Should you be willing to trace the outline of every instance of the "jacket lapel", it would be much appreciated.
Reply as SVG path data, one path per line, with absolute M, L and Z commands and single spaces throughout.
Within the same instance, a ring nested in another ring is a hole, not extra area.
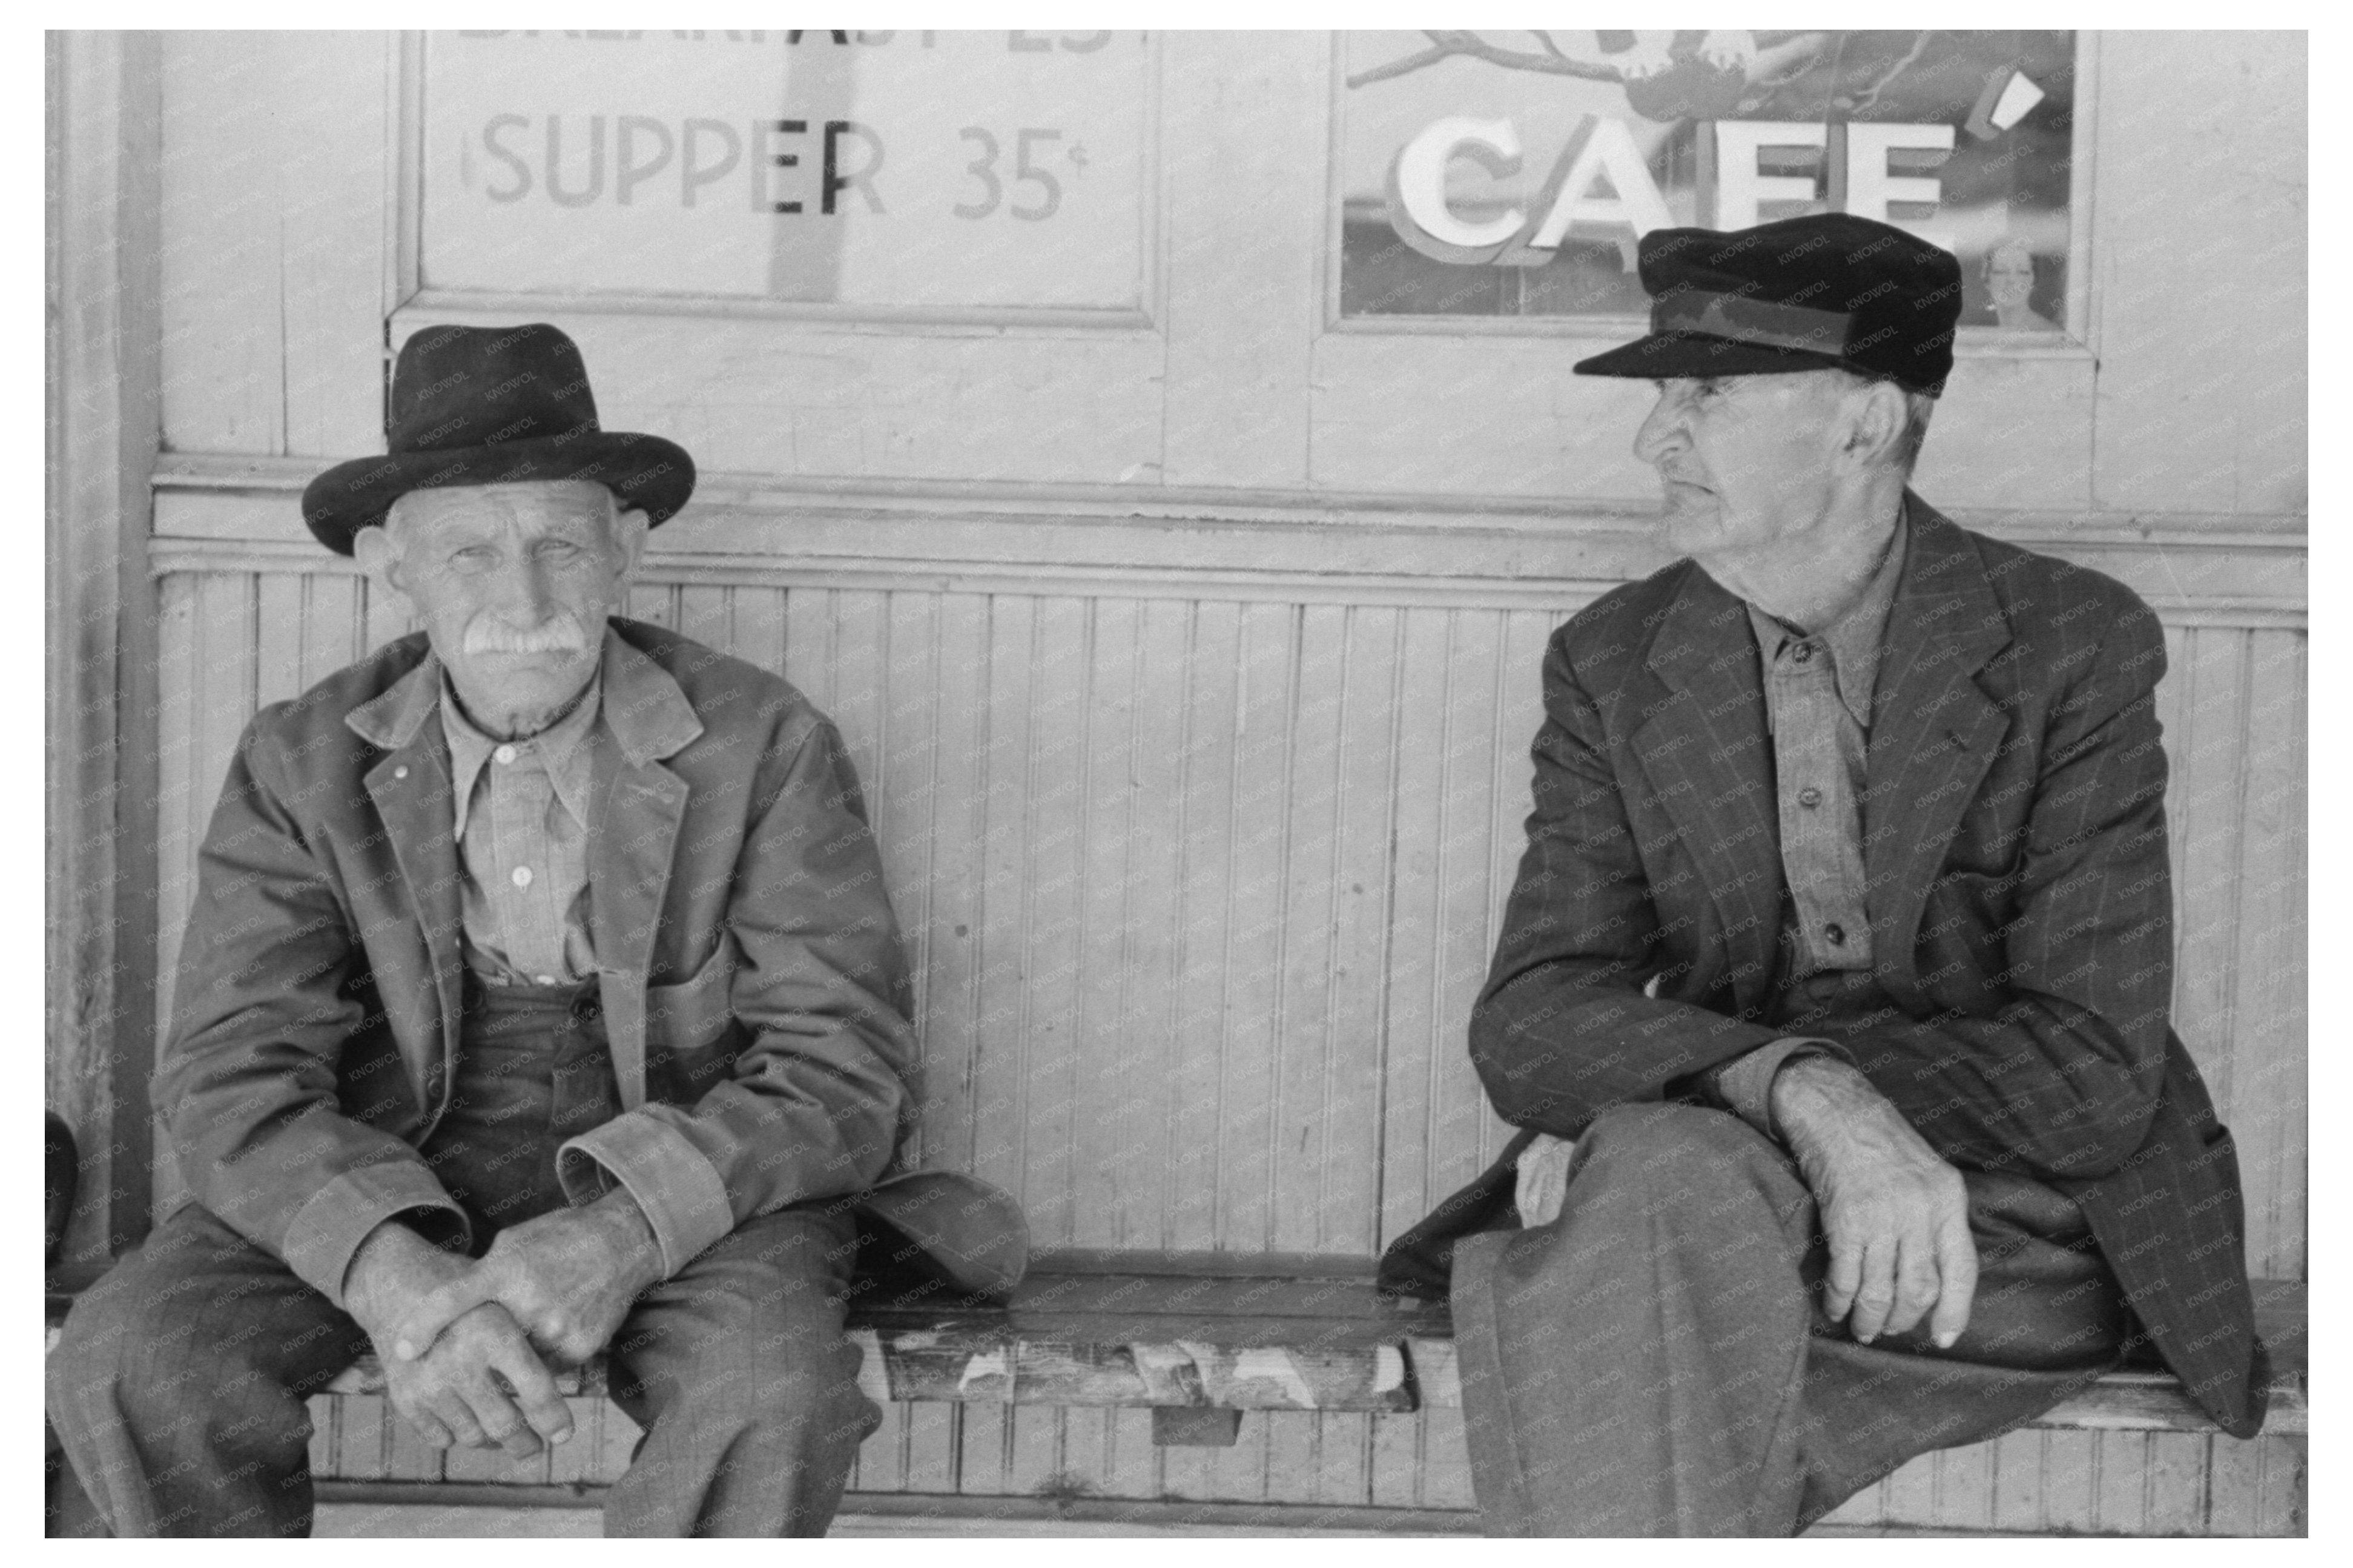
M 604 721 L 592 733 L 592 816 L 589 860 L 589 930 L 597 958 L 607 1035 L 624 1109 L 635 1110 L 647 1100 L 647 991 L 678 838 L 689 802 L 689 784 L 661 763 L 702 733 L 703 726 L 674 679 L 608 629 L 604 670 Z
M 1878 970 L 1902 1001 L 1918 1002 L 1911 952 L 1922 909 L 1957 826 L 1999 749 L 2008 726 L 2001 710 L 1972 679 L 2011 640 L 2008 623 L 1975 545 L 1960 529 L 1907 491 L 1911 532 L 1910 553 L 1886 628 L 1867 752 L 1867 782 L 1862 806 L 1866 895 Z
M 1779 935 L 1781 877 L 1775 794 L 1758 658 L 1744 605 L 1695 565 L 1691 565 L 1653 639 L 1646 662 L 1659 689 L 1638 696 L 1639 709 L 1651 714 L 1630 739 L 1655 796 L 1668 813 L 1712 898 L 1724 931 L 1724 955 L 1741 1010 L 1763 1005 L 1771 981 Z M 1703 971 L 1691 978 L 1702 989 L 1714 979 Z
M 438 1050 L 408 1064 L 428 1124 L 438 1116 L 458 1047 L 462 1000 L 460 938 L 461 905 L 449 762 L 439 724 L 429 722 L 439 697 L 440 666 L 429 657 L 382 694 L 346 715 L 347 727 L 388 753 L 365 773 L 364 783 L 396 858 L 418 923 L 433 979 L 438 1016 Z M 383 1005 L 397 1013 L 401 999 L 385 995 Z

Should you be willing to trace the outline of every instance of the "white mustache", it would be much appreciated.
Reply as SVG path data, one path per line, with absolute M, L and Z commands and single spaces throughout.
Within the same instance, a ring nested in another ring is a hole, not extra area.
M 512 628 L 492 616 L 479 616 L 469 624 L 462 649 L 467 654 L 584 653 L 588 646 L 585 629 L 570 612 L 561 610 L 536 627 L 525 629 Z

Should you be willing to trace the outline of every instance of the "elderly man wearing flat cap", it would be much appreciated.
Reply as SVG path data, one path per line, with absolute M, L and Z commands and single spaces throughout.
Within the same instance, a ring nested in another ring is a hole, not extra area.
M 604 1510 L 608 1534 L 822 1534 L 860 1443 L 879 1420 L 841 1326 L 860 1228 L 955 1292 L 1007 1289 L 1023 1267 L 1026 1233 L 1009 1199 L 964 1177 L 897 1168 L 915 1093 L 908 979 L 856 779 L 835 727 L 785 680 L 663 630 L 617 617 L 649 531 L 678 513 L 695 483 L 691 459 L 666 439 L 601 430 L 580 354 L 561 331 L 537 326 L 426 329 L 406 342 L 391 384 L 390 455 L 331 468 L 302 497 L 311 531 L 414 610 L 423 627 L 254 719 L 242 737 L 204 846 L 155 1092 L 190 1199 L 75 1307 L 49 1363 L 50 1408 L 76 1471 L 116 1534 L 304 1534 L 312 1518 L 304 1398 L 373 1348 L 398 1412 L 433 1446 L 497 1447 L 527 1459 L 574 1433 L 552 1372 L 609 1349 L 609 1393 L 647 1434 Z
M 1474 1484 L 1491 1530 L 1508 1534 L 1789 1534 L 1918 1452 L 1982 1439 L 2032 1418 L 2125 1358 L 2155 1355 L 2227 1432 L 2257 1430 L 2268 1382 L 2246 1282 L 2236 1157 L 2193 1063 L 2168 1026 L 2172 956 L 2162 747 L 2152 697 L 2166 659 L 2158 622 L 2134 593 L 2106 577 L 1959 529 L 1906 488 L 1931 411 L 1951 369 L 1961 278 L 1953 257 L 1885 224 L 1825 214 L 1728 233 L 1661 229 L 1639 245 L 1651 333 L 1575 368 L 1659 384 L 1634 449 L 1659 472 L 1671 567 L 1604 595 L 1557 631 L 1546 656 L 1529 839 L 1469 1037 L 1493 1108 L 1521 1131 L 1494 1167 L 1392 1247 L 1382 1270 L 1392 1288 L 1451 1296 Z

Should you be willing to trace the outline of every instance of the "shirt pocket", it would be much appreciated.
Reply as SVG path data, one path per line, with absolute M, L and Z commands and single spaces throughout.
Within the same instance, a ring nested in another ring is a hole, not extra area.
M 732 983 L 738 960 L 733 934 L 723 931 L 713 952 L 691 977 L 676 984 L 649 986 L 647 993 L 647 1039 L 650 1068 L 670 1077 L 676 1097 L 691 1101 L 712 1087 L 733 1058 L 739 1035 L 732 1007 Z

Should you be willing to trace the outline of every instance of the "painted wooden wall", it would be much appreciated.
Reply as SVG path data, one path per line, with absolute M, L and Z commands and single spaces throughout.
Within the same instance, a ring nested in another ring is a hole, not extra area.
M 403 628 L 301 530 L 294 495 L 324 463 L 378 449 L 385 350 L 429 321 L 555 321 L 583 343 L 607 422 L 683 439 L 707 476 L 691 511 L 658 536 L 638 611 L 788 674 L 840 721 L 865 779 L 922 984 L 930 1159 L 968 1165 L 1020 1193 L 1045 1243 L 1369 1252 L 1480 1165 L 1498 1136 L 1462 1055 L 1462 1026 L 1519 845 L 1544 637 L 1592 595 L 1660 563 L 1640 529 L 1651 481 L 1628 451 L 1645 394 L 1567 373 L 1607 332 L 1371 330 L 1335 321 L 1326 260 L 1334 52 L 1324 34 L 1172 34 L 1158 41 L 1153 233 L 1140 325 L 1043 326 L 619 311 L 586 299 L 485 300 L 418 293 L 412 270 L 414 48 L 393 34 L 176 34 L 91 53 L 82 119 L 64 126 L 69 248 L 51 274 L 90 386 L 118 377 L 121 409 L 92 446 L 155 497 L 72 512 L 126 561 L 119 776 L 153 779 L 154 858 L 144 890 L 69 851 L 53 881 L 90 945 L 52 957 L 51 989 L 147 985 L 176 955 L 195 842 L 243 720 Z M 2164 615 L 2179 959 L 2176 1016 L 2240 1137 L 2255 1268 L 2300 1276 L 2306 1233 L 2304 49 L 2300 35 L 2127 33 L 2098 38 L 2088 55 L 2079 181 L 2091 207 L 2092 318 L 2084 341 L 2031 352 L 1966 340 L 1919 485 L 1961 521 L 2121 575 Z M 870 1489 L 1023 1490 L 1074 1475 L 1110 1494 L 1459 1506 L 1468 1499 L 1451 1417 L 1270 1416 L 1229 1453 L 1152 1450 L 1124 1416 L 899 1410 L 860 1462 Z M 2293 1456 L 2277 1442 L 2032 1435 L 1920 1462 L 1845 1511 L 1854 1520 L 2114 1528 L 2293 1523 Z M 51 1037 L 51 1095 L 136 1154 L 146 1037 L 116 1047 L 120 1005 L 72 1015 Z M 159 951 L 107 945 L 117 908 L 138 910 Z
M 1552 571 L 1572 534 L 1525 516 L 1498 542 L 1419 542 L 1422 573 L 1377 575 L 1327 546 L 1321 573 L 1282 563 L 1314 548 L 1309 527 L 1161 528 L 1193 567 L 1074 579 L 1109 526 L 1033 522 L 1032 562 L 956 563 L 983 525 L 913 512 L 865 521 L 837 500 L 834 521 L 714 512 L 662 531 L 632 612 L 787 675 L 839 721 L 863 778 L 918 981 L 927 1082 L 925 1158 L 975 1171 L 1019 1195 L 1041 1246 L 1371 1253 L 1480 1169 L 1504 1130 L 1485 1109 L 1462 1039 L 1522 842 L 1545 638 L 1603 584 L 1583 575 L 1613 553 L 1623 575 L 1646 564 L 1637 539 L 1591 527 L 1574 535 L 1586 560 Z M 2287 549 L 2042 541 L 2133 582 L 2168 618 L 2170 669 L 2162 687 L 2179 952 L 2174 1015 L 2238 1135 L 2249 1186 L 2251 1267 L 2295 1278 L 2304 1261 L 2303 633 L 2292 610 L 2301 560 Z M 162 509 L 164 955 L 174 955 L 198 838 L 243 721 L 406 628 L 364 581 L 291 534 L 283 495 L 251 489 Z M 923 552 L 893 559 L 892 522 Z

